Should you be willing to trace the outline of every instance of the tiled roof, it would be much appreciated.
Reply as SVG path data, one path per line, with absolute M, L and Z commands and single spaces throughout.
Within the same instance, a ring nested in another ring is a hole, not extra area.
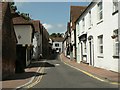
M 14 17 L 13 18 L 13 24 L 16 25 L 29 25 L 33 23 L 29 20 L 24 19 L 23 17 L 19 15 L 20 16 Z
M 64 38 L 60 37 L 49 37 L 55 42 L 63 42 Z
M 75 22 L 85 9 L 87 7 L 85 6 L 71 6 L 70 9 L 70 17 L 72 24 L 72 29 L 75 29 Z
M 33 25 L 35 30 L 36 31 L 40 32 L 40 21 L 38 20 L 32 20 Z

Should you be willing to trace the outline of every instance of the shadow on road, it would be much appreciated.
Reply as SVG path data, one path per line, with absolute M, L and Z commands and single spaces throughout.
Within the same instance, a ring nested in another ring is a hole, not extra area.
M 55 65 L 47 62 L 35 61 L 36 62 L 32 62 L 29 67 L 29 68 L 36 67 L 55 67 Z
M 57 59 L 59 55 L 59 53 L 51 53 L 51 55 L 46 59 L 49 60 L 57 60 Z
M 32 72 L 23 72 L 25 73 L 15 74 L 6 78 L 4 81 L 11 80 L 18 80 L 30 78 L 34 76 L 36 77 L 42 75 L 46 75 L 46 73 L 42 73 Z

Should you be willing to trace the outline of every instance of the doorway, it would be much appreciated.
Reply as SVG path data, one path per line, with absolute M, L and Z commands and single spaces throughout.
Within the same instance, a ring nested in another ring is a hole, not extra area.
M 89 36 L 88 41 L 89 39 L 89 59 L 90 63 L 88 63 L 92 66 L 94 66 L 94 47 L 93 36 Z

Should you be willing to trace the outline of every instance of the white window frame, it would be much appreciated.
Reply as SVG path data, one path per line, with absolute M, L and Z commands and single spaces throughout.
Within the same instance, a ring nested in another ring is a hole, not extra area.
M 77 25 L 78 33 L 79 36 L 79 22 Z
M 98 52 L 101 56 L 103 53 L 103 35 L 99 35 L 98 38 Z M 102 46 L 102 50 L 101 48 Z
M 103 18 L 103 4 L 102 0 L 97 4 L 98 9 L 97 7 L 98 10 L 97 11 L 98 21 L 102 20 Z M 101 8 L 100 9 L 100 7 L 101 7 Z
M 93 25 L 92 24 L 91 19 L 91 11 L 89 11 L 89 26 Z
M 118 0 L 113 0 L 113 12 L 116 12 L 118 9 Z
M 114 41 L 114 45 L 113 48 L 114 46 L 113 50 L 114 48 L 113 53 L 114 51 L 113 55 L 114 56 L 119 56 L 119 40 L 118 33 L 118 29 L 117 29 L 113 31 L 113 35 L 115 36 Z
M 83 18 L 82 20 L 83 32 L 85 29 L 85 18 Z
M 59 47 L 59 43 L 55 43 L 55 47 Z

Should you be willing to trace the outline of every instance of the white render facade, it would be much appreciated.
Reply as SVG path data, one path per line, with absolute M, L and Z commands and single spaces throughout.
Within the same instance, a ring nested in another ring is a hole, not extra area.
M 21 44 L 25 46 L 27 44 L 29 47 L 32 43 L 31 39 L 32 37 L 32 32 L 33 30 L 31 25 L 14 25 L 16 36 L 17 36 L 18 44 Z
M 74 34 L 74 30 L 71 30 L 71 40 L 70 40 L 73 47 L 73 51 L 71 52 L 72 54 L 72 56 L 70 57 L 75 58 L 75 48 L 74 43 L 75 45 Z
M 63 49 L 62 46 L 63 48 L 62 43 L 63 42 L 60 42 L 54 41 L 52 46 L 52 50 L 53 49 L 57 50 L 55 51 L 61 53 Z
M 42 34 L 39 33 L 41 32 L 35 32 L 34 34 L 33 43 L 33 47 L 34 45 L 33 50 L 33 57 L 31 58 L 35 59 L 38 59 L 41 55 L 42 57 Z
M 120 69 L 118 69 L 118 64 L 120 64 L 119 60 L 118 47 L 118 11 L 114 5 L 114 0 L 97 0 L 96 2 L 92 2 L 88 7 L 78 19 L 76 22 L 76 42 L 77 54 L 77 58 L 76 58 L 78 63 L 82 62 L 80 61 L 87 63 L 92 66 L 101 68 L 117 72 L 120 72 Z
M 30 63 L 31 55 L 30 56 L 31 52 L 32 39 L 32 35 L 33 29 L 31 25 L 14 25 L 15 33 L 18 41 L 17 45 L 22 45 L 23 48 L 27 48 L 25 50 L 27 51 L 25 51 L 26 53 L 25 57 L 26 61 L 26 65 L 27 67 Z M 22 51 L 21 53 L 23 53 Z M 27 47 L 26 46 L 27 44 Z

